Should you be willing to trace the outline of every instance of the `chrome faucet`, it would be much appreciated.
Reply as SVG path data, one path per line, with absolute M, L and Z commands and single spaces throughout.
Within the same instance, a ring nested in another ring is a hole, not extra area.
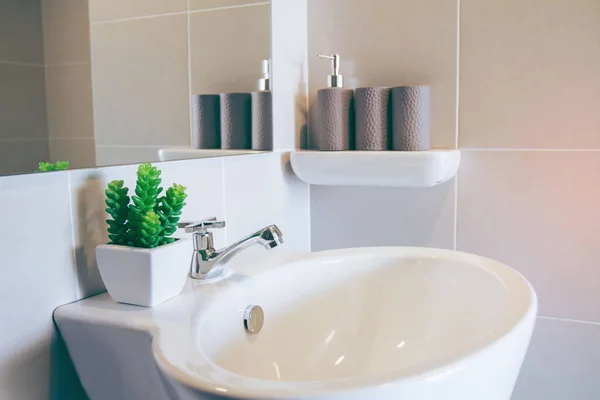
M 200 221 L 192 223 L 180 223 L 178 226 L 185 229 L 185 233 L 193 233 L 193 238 L 194 250 L 191 264 L 190 277 L 196 279 L 206 279 L 220 276 L 224 270 L 223 266 L 229 260 L 243 250 L 255 244 L 263 245 L 268 250 L 274 248 L 283 243 L 282 233 L 276 225 L 270 225 L 240 240 L 229 247 L 218 250 L 214 248 L 213 233 L 208 229 L 221 228 L 225 228 L 225 221 L 217 221 L 216 217 L 211 217 Z

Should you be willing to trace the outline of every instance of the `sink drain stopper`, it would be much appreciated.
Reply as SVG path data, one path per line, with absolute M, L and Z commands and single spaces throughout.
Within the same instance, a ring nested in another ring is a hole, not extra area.
M 247 332 L 251 334 L 256 334 L 262 329 L 264 321 L 264 313 L 263 309 L 259 306 L 255 305 L 249 305 L 246 309 L 244 313 L 244 326 Z

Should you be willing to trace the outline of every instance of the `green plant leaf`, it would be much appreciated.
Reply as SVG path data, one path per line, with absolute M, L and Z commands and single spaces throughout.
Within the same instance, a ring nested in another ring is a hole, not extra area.
M 128 228 L 127 224 L 128 206 L 130 199 L 127 194 L 129 189 L 125 187 L 123 180 L 114 180 L 109 183 L 108 187 L 105 191 L 106 197 L 105 202 L 107 206 L 106 211 L 111 217 L 111 219 L 106 220 L 108 227 L 109 244 L 116 244 L 123 245 L 127 244 L 127 234 Z

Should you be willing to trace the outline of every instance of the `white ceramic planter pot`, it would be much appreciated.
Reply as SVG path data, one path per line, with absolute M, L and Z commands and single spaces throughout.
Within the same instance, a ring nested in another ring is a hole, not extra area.
M 96 253 L 99 270 L 107 290 L 113 299 L 118 302 L 149 307 L 154 306 L 178 295 L 184 287 L 189 272 L 192 248 L 189 239 L 180 239 L 172 243 L 151 249 L 147 249 L 116 245 L 101 245 L 96 247 Z

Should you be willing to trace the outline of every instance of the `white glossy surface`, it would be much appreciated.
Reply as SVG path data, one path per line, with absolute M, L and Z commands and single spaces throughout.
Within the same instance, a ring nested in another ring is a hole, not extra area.
M 209 399 L 219 395 L 250 399 L 447 399 L 508 400 L 529 342 L 537 308 L 535 293 L 523 277 L 504 265 L 478 256 L 446 250 L 398 247 L 339 250 L 274 257 L 230 273 L 227 278 L 213 283 L 190 282 L 182 295 L 150 310 L 114 304 L 104 295 L 60 308 L 54 315 L 85 385 L 93 400 L 101 395 L 120 399 L 123 393 L 113 391 L 101 382 L 133 368 L 157 386 L 155 367 L 144 362 L 152 352 L 165 385 L 160 388 L 176 399 Z M 258 335 L 246 336 L 241 315 L 248 304 L 258 304 L 265 310 L 265 325 Z M 118 329 L 132 329 L 140 335 L 138 348 L 120 343 Z M 124 365 L 97 350 L 101 343 L 110 343 Z M 90 389 L 91 385 L 103 391 L 95 397 Z M 150 343 L 143 339 L 149 333 L 155 338 Z
M 189 273 L 192 245 L 189 239 L 180 239 L 173 243 L 149 249 L 104 244 L 97 246 L 96 251 L 98 266 L 102 279 L 111 297 L 118 302 L 148 307 L 154 306 L 178 295 L 182 291 Z
M 407 152 L 393 151 L 349 151 L 341 152 L 319 151 L 295 151 L 291 153 L 291 162 L 293 170 L 300 179 L 310 184 L 319 185 L 348 186 L 419 187 L 427 187 L 436 185 L 451 179 L 456 175 L 460 164 L 460 150 L 432 150 Z
M 193 159 L 217 157 L 264 153 L 264 151 L 248 150 L 238 150 L 216 149 L 204 149 L 182 148 L 164 148 L 158 150 L 158 156 L 160 161 L 170 161 L 188 159 Z

